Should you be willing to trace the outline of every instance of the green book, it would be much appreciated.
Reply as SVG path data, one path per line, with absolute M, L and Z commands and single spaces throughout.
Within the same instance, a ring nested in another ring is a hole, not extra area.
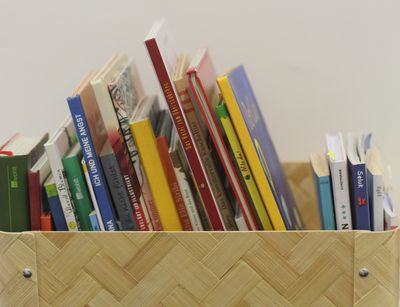
M 92 230 L 89 214 L 93 211 L 93 207 L 81 165 L 82 155 L 81 149 L 79 143 L 76 143 L 62 160 L 67 179 L 68 185 L 70 189 L 75 207 L 80 223 L 80 229 L 84 231 L 88 231 Z
M 29 200 L 28 181 L 28 171 L 40 156 L 44 154 L 44 149 L 43 144 L 48 140 L 48 134 L 38 138 L 25 137 L 17 134 L 0 147 L 0 231 L 20 232 L 30 230 Z

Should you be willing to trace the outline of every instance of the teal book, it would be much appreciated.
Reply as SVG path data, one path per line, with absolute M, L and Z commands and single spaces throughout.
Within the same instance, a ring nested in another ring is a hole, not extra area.
M 81 165 L 82 155 L 80 144 L 76 143 L 70 150 L 65 157 L 62 158 L 62 162 L 66 174 L 68 185 L 71 191 L 73 201 L 79 218 L 81 230 L 86 231 L 92 230 L 91 222 L 89 216 L 89 215 L 93 210 L 93 208 L 89 192 L 87 187 L 86 182 Z
M 334 211 L 334 207 L 333 198 L 330 175 L 329 168 L 326 156 L 323 154 L 311 154 L 310 159 L 313 171 L 313 174 L 320 212 L 321 223 L 322 229 L 327 230 L 336 230 Z
M 18 134 L 16 134 L 0 147 L 0 231 L 20 232 L 30 230 L 30 213 L 29 202 L 28 179 L 28 171 L 32 166 L 44 153 L 44 149 L 43 145 L 48 139 L 48 134 L 37 138 L 24 137 Z

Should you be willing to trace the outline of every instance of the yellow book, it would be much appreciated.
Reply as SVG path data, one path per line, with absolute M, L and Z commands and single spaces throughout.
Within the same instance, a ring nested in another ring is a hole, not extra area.
M 227 75 L 218 77 L 217 82 L 229 113 L 234 127 L 245 154 L 259 191 L 273 227 L 276 230 L 287 230 L 285 225 L 274 196 L 272 189 L 253 143 L 245 122 L 230 84 Z
M 183 230 L 175 205 L 173 197 L 169 187 L 166 175 L 159 156 L 155 135 L 149 118 L 144 118 L 130 123 L 131 129 L 139 154 L 149 185 L 152 196 L 159 215 L 163 230 L 168 231 L 179 231 Z
M 245 183 L 252 202 L 255 210 L 261 223 L 262 228 L 265 230 L 273 230 L 272 225 L 267 213 L 263 202 L 253 177 L 248 165 L 246 157 L 243 151 L 234 128 L 231 120 L 224 103 L 220 103 L 216 106 L 216 110 L 223 128 L 227 137 L 242 177 Z

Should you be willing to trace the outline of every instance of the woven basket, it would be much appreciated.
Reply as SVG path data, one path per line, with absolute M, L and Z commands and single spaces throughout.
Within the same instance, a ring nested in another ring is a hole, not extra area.
M 311 231 L 297 232 L 114 232 L 81 232 L 77 233 L 55 232 L 0 233 L 0 306 L 219 306 L 397 306 L 399 289 L 399 236 L 396 231 L 384 232 L 363 232 L 357 231 L 339 232 Z M 285 168 L 296 198 L 299 203 L 307 229 L 318 229 L 318 215 L 308 163 L 287 163 Z

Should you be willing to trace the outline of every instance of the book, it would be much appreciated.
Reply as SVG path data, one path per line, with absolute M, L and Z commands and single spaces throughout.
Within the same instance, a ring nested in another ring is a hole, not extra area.
M 239 65 L 224 75 L 218 78 L 217 81 L 236 132 L 250 167 L 252 173 L 272 224 L 275 230 L 298 229 L 303 229 L 302 220 L 281 164 L 258 103 L 243 65 Z
M 227 178 L 233 191 L 235 197 L 240 207 L 247 225 L 250 230 L 255 230 L 258 228 L 257 221 L 253 212 L 248 198 L 243 187 L 228 150 L 223 139 L 223 135 L 216 118 L 215 107 L 219 101 L 216 83 L 217 76 L 207 49 L 201 49 L 196 52 L 187 70 L 188 80 L 193 98 L 201 113 L 219 157 Z M 223 213 L 225 223 L 233 221 L 232 212 L 234 208 L 230 207 L 220 209 Z
M 187 160 L 203 205 L 208 216 L 207 219 L 211 225 L 213 230 L 224 230 L 226 229 L 222 220 L 222 217 L 218 209 L 216 200 L 211 189 L 210 184 L 206 176 L 204 168 L 201 161 L 200 155 L 196 146 L 181 104 L 179 102 L 178 95 L 172 80 L 177 61 L 177 55 L 172 37 L 169 34 L 164 20 L 160 20 L 155 22 L 145 39 L 145 44 L 167 104 L 169 110 L 184 151 L 185 156 Z
M 43 212 L 40 217 L 40 230 L 43 231 L 51 231 L 53 230 L 52 221 L 51 213 L 49 212 Z
M 378 231 L 384 231 L 384 219 L 383 198 L 384 194 L 383 185 L 383 170 L 380 152 L 378 149 L 373 147 L 367 150 L 365 158 L 367 170 L 367 175 L 368 189 L 370 204 L 370 218 L 371 230 Z
M 384 191 L 383 198 L 384 219 L 384 230 L 392 230 L 398 228 L 398 216 L 390 194 L 388 191 Z
M 50 174 L 44 183 L 46 194 L 50 208 L 51 212 L 52 222 L 53 220 L 55 230 L 60 231 L 68 231 L 68 228 L 63 211 L 60 199 L 58 196 L 58 192 L 54 178 L 52 174 Z
M 326 139 L 327 153 L 329 161 L 329 166 L 331 174 L 333 196 L 335 208 L 335 217 L 337 230 L 353 230 L 352 221 L 349 188 L 349 182 L 347 166 L 347 157 L 341 133 L 336 134 L 326 134 Z
M 184 165 L 180 156 L 181 145 L 178 139 L 176 131 L 173 131 L 171 134 L 170 156 L 179 187 L 182 195 L 191 224 L 194 231 L 201 231 L 204 229 L 201 220 L 198 209 L 197 207 L 202 205 L 200 200 L 196 202 L 195 196 L 193 195 L 192 186 L 193 186 L 190 181 L 190 177 L 186 174 Z
M 107 140 L 100 154 L 100 158 L 103 169 L 105 176 L 113 201 L 115 207 L 121 224 L 121 230 L 137 230 L 137 222 L 134 215 L 133 209 L 131 205 L 129 196 L 124 183 L 123 177 L 121 173 L 117 159 L 113 151 L 110 143 Z
M 224 103 L 222 102 L 216 106 L 216 110 L 228 141 L 239 171 L 242 177 L 242 181 L 246 186 L 252 206 L 252 208 L 260 221 L 263 230 L 273 230 L 272 225 L 267 213 L 262 199 L 247 162 L 247 159 L 243 151 L 234 128 L 228 112 Z M 241 210 L 235 210 L 235 212 L 240 212 L 242 218 L 244 218 Z M 234 220 L 237 220 L 236 216 Z
M 137 225 L 139 230 L 149 230 L 149 225 L 147 209 L 144 203 L 144 199 L 141 194 L 141 188 L 132 162 L 129 153 L 128 148 L 125 142 L 125 138 L 122 132 L 110 93 L 108 89 L 108 85 L 119 72 L 125 67 L 128 62 L 126 55 L 113 55 L 97 74 L 92 79 L 90 83 L 93 90 L 100 113 L 104 123 L 107 137 L 118 163 L 125 187 L 128 193 L 130 203 L 133 209 Z
M 148 180 L 153 199 L 155 203 L 163 229 L 167 231 L 174 230 L 172 231 L 182 230 L 182 228 L 172 195 L 168 183 L 157 148 L 157 144 L 152 124 L 147 114 L 138 113 L 131 123 L 131 128 L 134 139 L 139 152 L 139 155 L 145 171 L 145 174 Z M 155 95 L 148 103 L 155 103 L 156 99 Z
M 330 174 L 328 162 L 326 155 L 321 153 L 310 154 L 310 159 L 313 175 L 319 208 L 321 224 L 323 230 L 336 230 L 335 219 L 333 197 L 332 191 Z
M 235 205 L 235 222 L 237 226 L 239 231 L 248 231 L 247 225 L 245 221 L 241 210 L 237 203 Z
M 42 192 L 43 190 L 43 184 L 45 180 L 49 175 L 51 171 L 48 159 L 46 154 L 43 154 L 41 158 L 36 162 L 28 172 L 28 180 L 29 200 L 30 216 L 30 220 L 31 230 L 41 230 L 41 218 L 43 210 L 43 200 L 44 196 Z
M 92 211 L 89 215 L 90 223 L 91 221 L 91 226 L 93 231 L 97 231 L 104 230 L 100 228 L 99 221 L 97 217 L 97 215 L 95 211 Z
M 350 133 L 347 139 L 347 148 L 348 166 L 349 174 L 350 194 L 353 228 L 359 230 L 371 230 L 370 223 L 370 213 L 368 192 L 367 175 L 366 165 L 365 160 L 359 152 L 359 137 Z
M 180 188 L 171 159 L 169 152 L 169 148 L 166 135 L 161 135 L 157 137 L 157 146 L 162 165 L 171 191 L 180 220 L 183 230 L 188 231 L 192 231 L 193 229 L 188 213 Z
M 147 210 L 148 216 L 147 220 L 149 230 L 161 231 L 162 229 L 156 209 L 151 194 L 146 177 L 143 175 L 144 171 L 141 165 L 138 153 L 134 142 L 129 123 L 130 123 L 130 119 L 144 98 L 144 92 L 140 78 L 135 65 L 131 59 L 126 65 L 108 84 L 108 88 L 120 126 L 121 131 L 125 139 L 125 141 L 139 184 L 141 191 L 141 199 L 143 199 Z M 146 210 L 144 213 L 146 218 Z
M 86 76 L 67 99 L 68 104 L 81 148 L 86 164 L 91 183 L 100 212 L 103 224 L 106 231 L 113 231 L 117 230 L 117 225 L 113 210 L 112 203 L 101 166 L 98 157 L 98 155 L 107 139 L 107 133 L 91 86 L 90 81 L 94 76 L 96 72 L 91 72 Z
M 101 215 L 100 210 L 94 191 L 90 177 L 86 164 L 85 160 L 83 158 L 81 161 L 82 168 L 85 178 L 86 182 L 92 202 L 97 219 L 97 223 L 101 231 L 105 231 L 105 229 Z M 91 221 L 92 229 L 95 230 L 93 227 L 93 222 L 91 217 Z M 93 214 L 93 211 L 90 213 Z
M 69 115 L 63 122 L 49 141 L 45 144 L 45 148 L 53 177 L 55 181 L 62 208 L 69 231 L 78 231 L 80 226 L 78 217 L 72 197 L 62 162 L 62 158 L 67 152 L 76 140 L 74 128 L 71 117 Z
M 76 212 L 78 216 L 80 224 L 80 230 L 87 231 L 91 231 L 91 225 L 89 217 L 89 213 L 93 210 L 92 204 L 89 192 L 87 187 L 82 168 L 81 161 L 83 157 L 80 144 L 76 142 L 62 159 L 62 163 L 65 171 L 68 184 L 69 185 Z
M 48 139 L 48 133 L 40 137 L 25 137 L 19 134 L 16 134 L 0 147 L 0 230 L 17 232 L 30 230 L 30 210 L 28 184 L 28 171 L 44 153 L 44 149 L 43 145 Z

